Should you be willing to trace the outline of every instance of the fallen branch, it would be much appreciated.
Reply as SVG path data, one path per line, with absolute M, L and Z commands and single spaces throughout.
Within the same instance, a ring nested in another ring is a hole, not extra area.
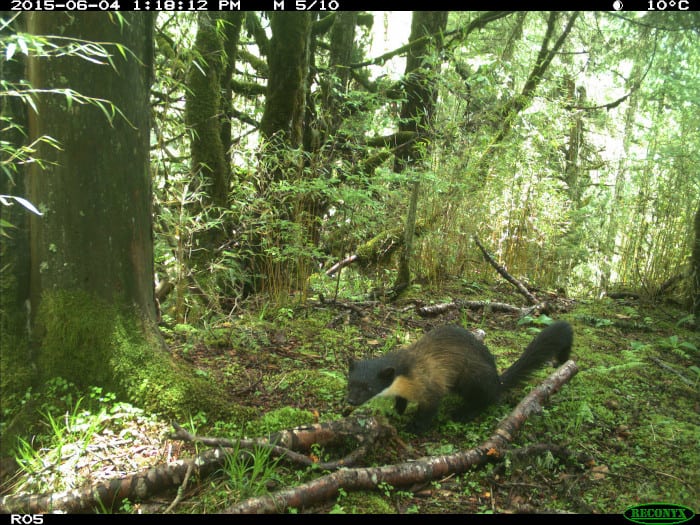
M 191 464 L 186 472 L 184 479 L 181 485 L 178 489 L 176 497 L 170 505 L 168 506 L 164 512 L 164 514 L 170 513 L 178 504 L 181 500 L 187 486 L 189 478 L 193 470 L 192 466 Z
M 381 264 L 389 259 L 399 248 L 403 247 L 405 236 L 403 224 L 394 228 L 387 230 L 381 232 L 363 244 L 357 247 L 355 254 L 349 256 L 343 260 L 337 263 L 325 272 L 327 276 L 332 277 L 343 268 L 355 262 L 359 264 L 362 269 L 364 269 Z M 414 234 L 417 237 L 421 236 L 427 229 L 427 223 L 424 221 L 417 221 Z
M 38 514 L 60 511 L 67 513 L 90 512 L 103 512 L 111 510 L 124 500 L 142 500 L 154 494 L 173 487 L 180 486 L 188 471 L 192 470 L 202 477 L 215 472 L 225 461 L 225 453 L 219 449 L 207 451 L 193 458 L 179 460 L 165 465 L 152 468 L 124 478 L 105 481 L 79 489 L 39 495 L 28 494 L 4 496 L 0 498 L 0 513 L 15 513 Z
M 355 463 L 376 441 L 397 438 L 395 429 L 375 418 L 348 418 L 341 420 L 305 426 L 278 432 L 266 438 L 234 440 L 194 436 L 174 422 L 175 431 L 169 438 L 198 443 L 218 448 L 201 453 L 194 457 L 151 468 L 125 477 L 85 486 L 79 489 L 38 495 L 26 494 L 0 497 L 0 513 L 22 513 L 35 514 L 60 511 L 69 513 L 107 511 L 114 509 L 125 499 L 142 500 L 169 489 L 183 486 L 190 473 L 196 473 L 201 478 L 217 471 L 224 463 L 230 450 L 243 450 L 263 446 L 271 449 L 273 456 L 279 456 L 287 461 L 305 466 L 316 465 L 323 470 L 332 470 Z M 314 443 L 326 445 L 336 442 L 344 445 L 349 436 L 362 444 L 350 454 L 336 461 L 319 463 L 304 455 L 291 450 L 309 450 Z
M 500 265 L 493 259 L 480 242 L 477 236 L 475 234 L 473 239 L 489 264 L 502 276 L 509 282 L 514 285 L 519 292 L 527 298 L 531 305 L 537 305 L 538 308 L 542 303 L 519 281 L 513 277 Z
M 168 436 L 172 439 L 198 443 L 214 447 L 251 450 L 258 446 L 269 449 L 274 457 L 279 457 L 287 461 L 304 466 L 316 466 L 324 470 L 333 470 L 354 464 L 358 459 L 366 454 L 370 446 L 381 440 L 398 439 L 394 427 L 382 423 L 378 418 L 353 417 L 339 420 L 304 426 L 278 432 L 266 438 L 231 440 L 227 438 L 218 438 L 194 436 L 175 423 L 176 432 Z M 318 462 L 305 455 L 295 451 L 311 449 L 313 444 L 326 445 L 337 443 L 345 445 L 347 437 L 362 443 L 359 447 L 348 455 L 338 460 L 329 462 Z
M 332 277 L 340 270 L 346 266 L 348 266 L 358 259 L 358 255 L 352 255 L 347 257 L 341 261 L 335 264 L 325 272 L 328 277 Z
M 534 306 L 523 308 L 505 303 L 484 301 L 466 301 L 458 300 L 451 303 L 443 303 L 436 305 L 421 307 L 417 309 L 418 316 L 427 317 L 436 316 L 451 310 L 457 310 L 465 308 L 475 310 L 484 309 L 488 309 L 492 311 L 498 311 L 511 313 L 515 313 L 522 317 L 533 313 L 538 308 Z
M 337 496 L 339 490 L 375 490 L 379 484 L 386 483 L 395 487 L 408 486 L 418 483 L 424 483 L 441 478 L 449 474 L 459 474 L 474 466 L 478 466 L 502 458 L 507 447 L 529 416 L 540 411 L 543 404 L 551 395 L 559 390 L 578 370 L 575 362 L 569 360 L 523 399 L 508 417 L 500 423 L 491 437 L 479 447 L 456 454 L 424 458 L 420 460 L 382 467 L 343 469 L 299 486 L 265 496 L 247 500 L 227 509 L 227 513 L 278 513 L 290 508 L 304 509 Z
M 684 383 L 692 387 L 696 386 L 696 382 L 691 380 L 686 377 L 680 372 L 671 366 L 660 359 L 653 357 L 648 358 L 657 364 L 662 368 L 672 373 L 677 375 Z

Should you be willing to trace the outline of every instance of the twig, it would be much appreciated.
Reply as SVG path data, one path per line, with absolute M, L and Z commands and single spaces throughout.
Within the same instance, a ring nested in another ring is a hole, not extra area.
M 164 514 L 169 514 L 172 510 L 179 502 L 181 500 L 185 490 L 191 473 L 194 465 L 190 464 L 186 472 L 182 483 L 178 489 L 176 497 L 173 501 L 164 512 Z

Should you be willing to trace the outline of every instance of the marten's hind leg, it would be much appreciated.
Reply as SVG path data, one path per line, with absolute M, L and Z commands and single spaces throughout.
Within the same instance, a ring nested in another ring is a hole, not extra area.
M 500 387 L 498 376 L 494 370 L 493 373 L 488 372 L 479 377 L 469 377 L 457 382 L 454 390 L 461 396 L 463 401 L 461 405 L 455 413 L 453 417 L 460 421 L 467 421 L 472 419 L 481 413 L 490 405 L 497 401 L 499 394 Z

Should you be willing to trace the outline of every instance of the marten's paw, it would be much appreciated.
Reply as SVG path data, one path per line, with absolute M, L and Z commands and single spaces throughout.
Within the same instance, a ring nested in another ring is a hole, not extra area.
M 406 430 L 414 434 L 418 435 L 422 435 L 432 427 L 432 418 L 424 418 L 416 417 L 405 426 Z

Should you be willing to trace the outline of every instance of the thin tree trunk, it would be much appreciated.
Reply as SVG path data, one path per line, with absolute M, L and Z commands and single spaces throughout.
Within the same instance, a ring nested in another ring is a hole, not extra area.
M 695 215 L 694 224 L 695 235 L 694 236 L 694 242 L 692 250 L 692 266 L 691 270 L 692 274 L 692 308 L 695 318 L 696 329 L 700 331 L 700 203 L 698 203 L 698 207 Z
M 437 100 L 436 76 L 439 72 L 439 66 L 433 66 L 428 56 L 431 51 L 435 52 L 443 46 L 441 34 L 446 29 L 448 12 L 414 12 L 413 16 L 410 41 L 417 41 L 428 35 L 433 35 L 433 40 L 424 40 L 422 44 L 410 48 L 407 58 L 405 74 L 407 97 L 401 111 L 400 132 L 410 131 L 416 134 L 416 138 L 412 144 L 397 154 L 394 170 L 401 173 L 406 167 L 420 165 L 423 154 L 418 144 L 424 143 L 434 118 L 434 111 Z M 395 290 L 400 291 L 410 283 L 410 266 L 420 185 L 419 179 L 412 183 L 405 230 L 404 249 L 400 258 L 398 272 L 394 286 Z

